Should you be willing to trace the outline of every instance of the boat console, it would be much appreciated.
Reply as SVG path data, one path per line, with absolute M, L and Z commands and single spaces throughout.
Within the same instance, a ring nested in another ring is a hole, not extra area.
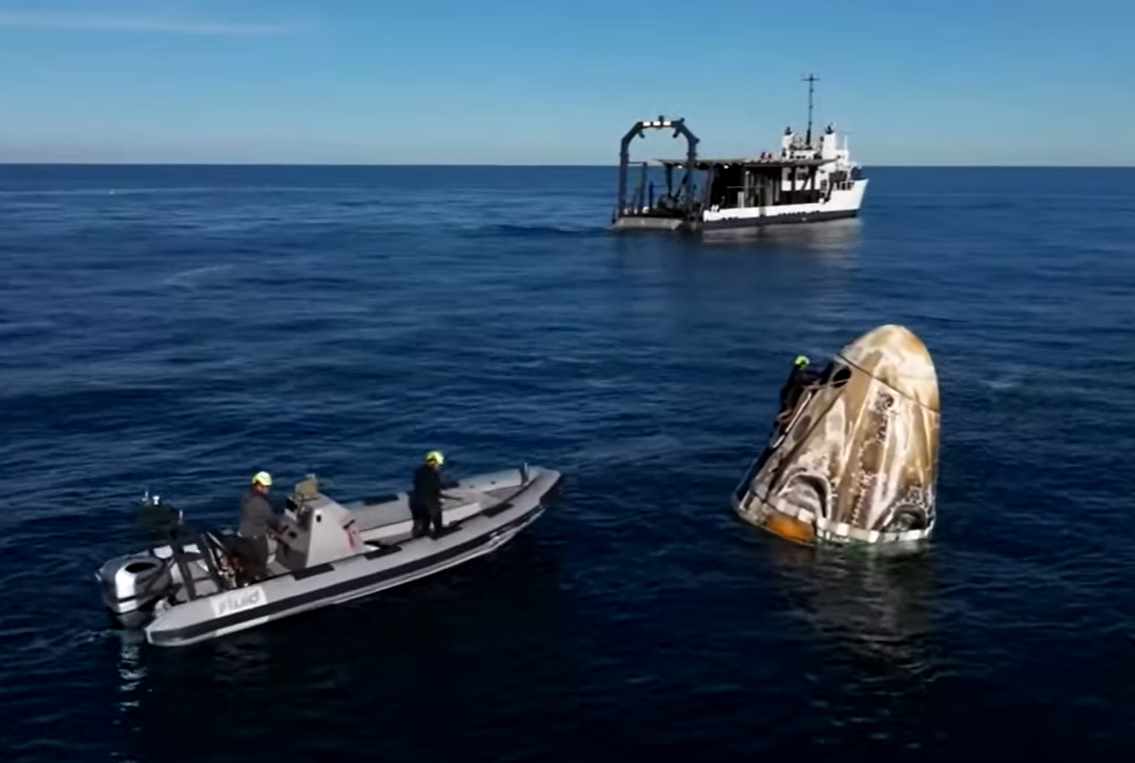
M 332 499 L 320 492 L 318 478 L 313 475 L 296 484 L 293 494 L 288 498 L 286 511 L 281 520 L 283 528 L 277 535 L 276 561 L 284 567 L 294 572 L 359 553 L 364 548 L 351 512 Z

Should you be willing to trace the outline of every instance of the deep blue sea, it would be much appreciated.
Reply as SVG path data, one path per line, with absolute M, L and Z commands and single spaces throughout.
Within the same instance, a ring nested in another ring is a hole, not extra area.
M 1135 748 L 1135 169 L 871 169 L 864 215 L 855 221 L 708 239 L 608 233 L 616 177 L 613 168 L 0 166 L 0 748 L 3 760 L 254 760 L 571 761 L 680 756 L 689 760 L 1127 758 Z M 157 649 L 109 626 L 92 573 L 104 559 L 146 546 L 133 503 L 148 489 L 177 504 L 193 523 L 232 525 L 250 473 L 268 468 L 283 487 L 314 470 L 344 498 L 406 487 L 425 449 L 445 450 L 453 477 L 528 462 L 563 470 L 567 486 L 559 504 L 498 554 L 401 589 L 184 649 Z M 907 324 L 930 348 L 941 380 L 942 420 L 938 531 L 924 553 L 898 558 L 793 546 L 736 520 L 728 496 L 765 440 L 790 359 L 802 352 L 820 360 L 878 324 Z

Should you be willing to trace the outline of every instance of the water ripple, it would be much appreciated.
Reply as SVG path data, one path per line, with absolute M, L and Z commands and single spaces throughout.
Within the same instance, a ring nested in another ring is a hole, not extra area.
M 0 392 L 5 509 L 0 513 L 1 707 L 8 721 L 0 737 L 9 759 L 243 759 L 255 754 L 336 757 L 373 749 L 390 759 L 631 759 L 656 750 L 704 759 L 823 753 L 899 757 L 1068 757 L 1084 747 L 1128 758 L 1134 693 L 1124 671 L 1135 642 L 1128 453 L 1135 451 L 1135 341 L 1130 333 L 1135 265 L 1120 242 L 1134 239 L 1131 172 L 972 170 L 878 170 L 863 218 L 850 224 L 697 239 L 608 235 L 610 168 L 16 168 L 1 179 Z M 530 461 L 566 471 L 564 500 L 499 554 L 394 592 L 182 650 L 158 651 L 108 626 L 91 574 L 102 560 L 146 543 L 130 506 L 147 487 L 173 500 L 195 521 L 231 525 L 249 471 L 270 467 L 282 484 L 317 470 L 346 496 L 405 487 L 422 451 L 442 447 L 460 474 Z M 880 322 L 906 322 L 928 343 L 940 373 L 943 407 L 939 534 L 920 554 L 895 558 L 796 548 L 735 520 L 727 497 L 765 437 L 787 360 L 802 351 L 820 358 Z M 281 729 L 307 730 L 279 743 Z

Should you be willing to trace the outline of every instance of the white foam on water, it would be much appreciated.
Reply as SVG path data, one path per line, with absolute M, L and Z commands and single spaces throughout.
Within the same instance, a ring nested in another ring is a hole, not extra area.
M 178 272 L 162 280 L 162 286 L 169 286 L 187 288 L 192 288 L 214 276 L 223 273 L 227 273 L 233 269 L 233 264 L 219 264 L 194 268 Z

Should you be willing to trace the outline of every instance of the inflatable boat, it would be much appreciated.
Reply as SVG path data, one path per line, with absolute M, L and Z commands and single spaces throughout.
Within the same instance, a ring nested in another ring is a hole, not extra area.
M 138 553 L 109 560 L 96 573 L 106 607 L 122 627 L 143 628 L 147 642 L 163 646 L 178 646 L 216 638 L 320 607 L 337 604 L 411 582 L 494 551 L 536 520 L 559 493 L 561 473 L 546 468 L 526 466 L 460 480 L 445 491 L 442 516 L 445 527 L 438 535 L 415 537 L 407 492 L 341 504 L 324 493 L 316 476 L 297 483 L 285 510 L 274 553 L 261 565 L 252 564 L 240 537 L 215 531 L 188 532 L 177 513 L 168 542 Z

